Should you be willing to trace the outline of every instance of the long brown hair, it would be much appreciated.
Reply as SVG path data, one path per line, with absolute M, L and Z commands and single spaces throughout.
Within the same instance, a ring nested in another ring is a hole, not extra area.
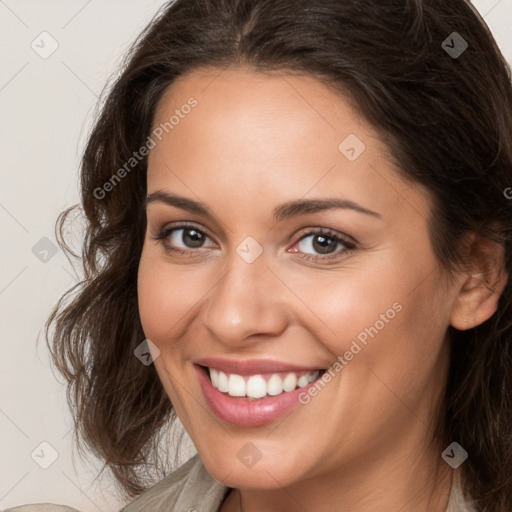
M 457 0 L 179 0 L 166 4 L 144 30 L 124 60 L 122 72 L 105 93 L 83 155 L 81 167 L 81 207 L 73 207 L 86 215 L 86 229 L 80 258 L 66 243 L 64 230 L 74 208 L 61 212 L 56 227 L 59 243 L 69 257 L 76 256 L 83 267 L 83 280 L 60 299 L 46 325 L 46 337 L 54 364 L 67 381 L 68 400 L 74 414 L 76 442 L 91 451 L 112 471 L 122 492 L 132 498 L 166 474 L 169 454 L 157 449 L 160 437 L 176 417 L 152 364 L 145 367 L 134 355 L 134 350 L 145 338 L 137 311 L 137 271 L 145 233 L 146 157 L 105 191 L 106 184 L 147 141 L 158 101 L 170 83 L 194 68 L 248 65 L 257 71 L 290 70 L 308 74 L 348 95 L 367 121 L 377 129 L 403 177 L 426 186 L 434 198 L 434 211 L 428 231 L 440 265 L 449 271 L 465 263 L 461 243 L 465 234 L 473 231 L 504 245 L 506 273 L 512 276 L 512 201 L 506 191 L 512 187 L 512 88 L 508 67 L 485 23 L 470 2 Z M 509 280 L 499 300 L 498 311 L 485 323 L 463 332 L 449 327 L 452 349 L 448 383 L 435 435 L 446 447 L 455 439 L 470 454 L 463 466 L 465 487 L 483 512 L 510 512 L 512 506 L 512 288 Z

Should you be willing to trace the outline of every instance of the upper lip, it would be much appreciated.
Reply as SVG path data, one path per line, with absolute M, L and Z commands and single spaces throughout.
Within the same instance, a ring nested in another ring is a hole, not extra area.
M 195 360 L 194 363 L 198 365 L 216 369 L 225 373 L 241 375 L 249 375 L 269 373 L 290 372 L 311 372 L 323 369 L 318 367 L 302 366 L 289 363 L 265 359 L 238 360 L 223 358 L 206 357 Z

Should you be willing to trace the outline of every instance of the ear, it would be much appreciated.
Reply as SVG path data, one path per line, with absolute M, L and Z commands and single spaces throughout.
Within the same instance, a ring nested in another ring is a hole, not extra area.
M 461 273 L 458 282 L 459 293 L 456 297 L 451 316 L 451 325 L 458 330 L 466 330 L 480 325 L 492 316 L 497 310 L 499 298 L 505 287 L 508 279 L 504 264 L 504 246 L 478 235 L 473 232 L 469 238 L 469 246 L 467 256 L 467 270 Z

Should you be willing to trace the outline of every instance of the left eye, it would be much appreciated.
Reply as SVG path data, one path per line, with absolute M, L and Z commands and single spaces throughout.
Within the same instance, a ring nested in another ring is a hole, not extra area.
M 353 249 L 353 244 L 337 236 L 324 233 L 312 233 L 304 236 L 296 243 L 300 251 L 306 254 L 319 255 L 332 255 L 340 245 L 345 247 L 347 249 Z

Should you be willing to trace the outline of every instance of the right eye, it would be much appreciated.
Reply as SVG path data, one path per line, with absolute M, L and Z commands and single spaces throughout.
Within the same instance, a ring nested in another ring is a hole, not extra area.
M 204 232 L 193 225 L 187 224 L 183 224 L 176 226 L 163 228 L 160 232 L 154 239 L 161 242 L 167 252 L 176 252 L 183 254 L 194 252 L 195 249 L 203 249 L 205 241 L 210 240 L 213 246 L 216 246 Z

